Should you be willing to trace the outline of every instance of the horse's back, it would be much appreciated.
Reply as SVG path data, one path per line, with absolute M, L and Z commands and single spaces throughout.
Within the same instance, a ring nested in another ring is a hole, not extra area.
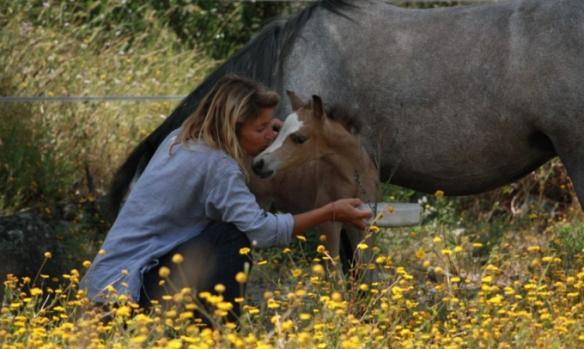
M 581 100 L 581 87 L 573 82 L 582 77 L 582 1 L 569 0 L 543 1 L 512 1 L 486 5 L 430 10 L 408 10 L 373 1 L 362 2 L 347 18 L 322 12 L 305 30 L 286 63 L 285 88 L 321 94 L 326 101 L 348 105 L 360 111 L 369 148 L 374 157 L 381 156 L 382 174 L 386 178 L 397 167 L 393 182 L 425 191 L 443 189 L 452 194 L 463 194 L 483 191 L 509 182 L 529 173 L 556 154 L 550 135 L 553 131 L 545 120 L 553 120 L 564 125 L 566 120 L 558 121 L 559 113 L 578 106 Z M 548 86 L 552 81 L 562 87 L 555 91 Z M 570 33 L 559 39 L 559 33 Z

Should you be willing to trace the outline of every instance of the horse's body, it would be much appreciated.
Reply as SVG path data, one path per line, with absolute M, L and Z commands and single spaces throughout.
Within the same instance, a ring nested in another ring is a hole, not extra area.
M 580 202 L 584 203 L 584 30 L 584 0 L 517 0 L 484 5 L 426 10 L 400 9 L 380 1 L 366 0 L 350 2 L 328 0 L 311 6 L 292 19 L 274 23 L 222 66 L 185 99 L 167 120 L 136 149 L 117 174 L 112 191 L 114 206 L 119 203 L 132 177 L 143 168 L 161 140 L 196 108 L 198 102 L 219 77 L 229 72 L 236 72 L 261 81 L 281 93 L 287 89 L 309 94 L 319 94 L 325 101 L 356 111 L 363 122 L 364 145 L 379 165 L 382 179 L 391 178 L 393 183 L 426 192 L 440 189 L 452 195 L 478 193 L 520 178 L 558 154 L 574 183 Z M 290 105 L 282 103 L 277 114 L 282 117 L 291 111 Z

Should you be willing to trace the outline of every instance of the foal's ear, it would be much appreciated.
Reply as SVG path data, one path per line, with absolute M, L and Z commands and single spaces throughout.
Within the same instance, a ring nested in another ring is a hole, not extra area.
M 313 95 L 312 98 L 312 102 L 313 114 L 316 119 L 321 120 L 323 119 L 325 115 L 324 112 L 324 108 L 322 100 L 318 95 Z
M 305 105 L 304 104 L 300 98 L 295 94 L 295 92 L 288 90 L 286 90 L 286 92 L 288 96 L 292 106 L 293 111 L 295 111 L 303 107 Z

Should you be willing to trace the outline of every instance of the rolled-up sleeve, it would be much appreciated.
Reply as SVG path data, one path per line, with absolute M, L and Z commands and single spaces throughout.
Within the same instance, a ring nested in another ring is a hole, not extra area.
M 240 230 L 247 235 L 253 246 L 260 247 L 285 246 L 290 243 L 292 236 L 294 221 L 292 214 L 273 214 L 262 209 L 257 202 L 255 197 L 250 191 L 244 180 L 243 174 L 239 171 L 229 171 L 221 174 L 214 182 L 213 188 L 209 191 L 205 201 L 205 210 L 208 218 L 225 222 L 232 223 Z

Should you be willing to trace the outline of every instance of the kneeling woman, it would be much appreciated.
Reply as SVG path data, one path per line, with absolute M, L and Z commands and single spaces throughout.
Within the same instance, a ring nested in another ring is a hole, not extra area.
M 246 184 L 245 158 L 257 155 L 276 138 L 275 126 L 282 122 L 272 116 L 279 99 L 279 95 L 254 81 L 231 75 L 222 78 L 200 103 L 196 111 L 186 119 L 180 128 L 172 132 L 160 145 L 141 176 L 134 186 L 105 240 L 102 248 L 81 282 L 81 287 L 86 289 L 90 299 L 98 303 L 109 302 L 108 293 L 125 294 L 146 307 L 166 293 L 174 294 L 186 286 L 196 292 L 211 291 L 217 283 L 225 286 L 224 299 L 231 302 L 240 295 L 240 288 L 234 276 L 243 269 L 247 258 L 239 253 L 241 248 L 252 246 L 259 247 L 282 246 L 289 244 L 293 236 L 333 218 L 363 228 L 363 219 L 368 218 L 370 213 L 356 209 L 362 203 L 357 199 L 344 199 L 302 214 L 272 214 L 261 209 Z M 169 279 L 161 287 L 159 277 L 162 266 L 162 274 L 169 274 Z

